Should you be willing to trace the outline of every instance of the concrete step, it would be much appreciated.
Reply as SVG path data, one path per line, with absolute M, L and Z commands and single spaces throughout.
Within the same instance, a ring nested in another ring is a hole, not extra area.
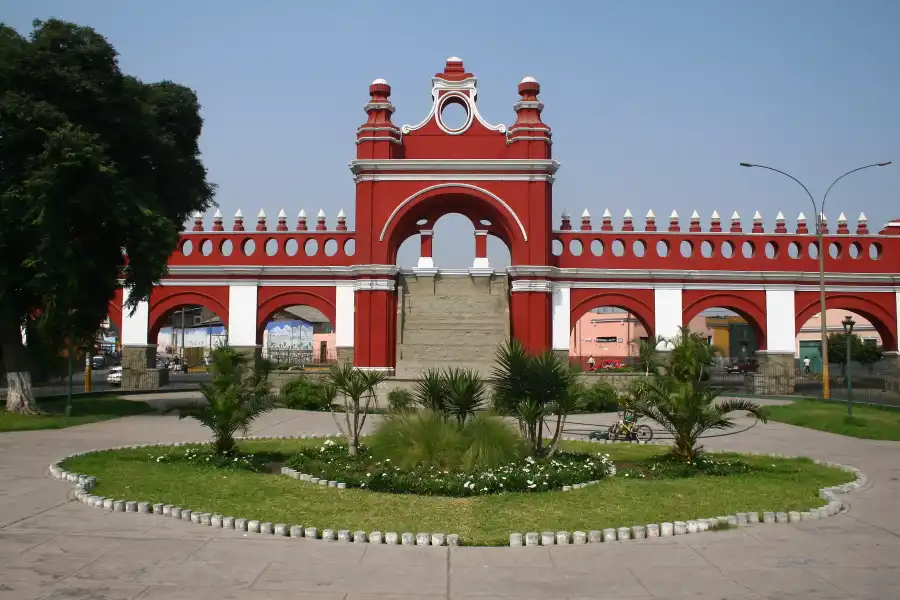
M 420 345 L 433 345 L 437 344 L 463 346 L 490 346 L 496 348 L 508 339 L 504 328 L 473 330 L 464 328 L 455 330 L 447 329 L 438 330 L 433 328 L 421 328 L 423 329 L 405 327 L 401 337 L 401 346 Z

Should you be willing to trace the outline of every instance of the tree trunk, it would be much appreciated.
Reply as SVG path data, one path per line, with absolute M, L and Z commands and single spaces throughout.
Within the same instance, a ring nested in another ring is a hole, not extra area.
M 2 352 L 5 368 L 7 372 L 7 387 L 6 410 L 10 412 L 33 414 L 39 412 L 36 407 L 26 349 L 22 341 L 20 329 L 16 328 L 10 328 L 2 333 Z

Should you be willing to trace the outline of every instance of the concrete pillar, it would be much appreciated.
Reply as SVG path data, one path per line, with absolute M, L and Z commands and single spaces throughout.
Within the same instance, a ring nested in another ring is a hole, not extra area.
M 491 268 L 487 257 L 487 236 L 488 234 L 486 230 L 477 230 L 474 232 L 475 238 L 475 258 L 472 266 L 476 269 L 484 269 Z
M 683 323 L 683 310 L 682 287 L 677 285 L 656 284 L 654 288 L 654 334 L 668 339 L 676 338 Z M 656 349 L 667 352 L 670 348 L 669 342 L 661 342 Z
M 121 336 L 122 344 L 122 389 L 152 389 L 157 388 L 168 383 L 168 371 L 156 369 L 157 344 L 155 340 L 148 340 L 149 326 L 149 303 L 145 300 L 140 301 L 133 312 L 123 306 L 128 300 L 130 293 L 126 287 L 123 291 L 122 326 Z
M 551 285 L 552 325 L 552 350 L 559 355 L 568 357 L 570 348 L 571 328 L 571 291 L 569 287 L 564 287 L 555 283 Z
M 516 280 L 511 283 L 510 306 L 511 336 L 518 340 L 524 347 L 533 352 L 544 352 L 551 346 L 552 330 L 552 297 L 551 282 L 544 280 Z
M 347 285 L 337 285 L 336 290 L 336 313 L 334 326 L 335 330 L 335 346 L 338 362 L 352 362 L 353 357 L 355 319 L 355 293 L 352 282 L 347 282 Z
M 766 340 L 760 340 L 760 345 L 765 347 L 757 352 L 760 360 L 760 367 L 753 379 L 752 391 L 759 394 L 778 395 L 794 394 L 795 388 L 795 352 L 796 346 L 795 313 L 795 290 L 788 286 L 781 287 L 771 286 L 766 289 Z
M 419 230 L 421 247 L 420 254 L 417 265 L 417 268 L 430 269 L 434 268 L 433 256 L 432 252 L 433 244 L 433 230 Z
M 900 393 L 900 352 L 896 351 L 885 351 L 883 359 L 886 363 L 885 386 L 885 390 L 891 392 Z
M 356 308 L 354 324 L 355 328 L 353 357 L 354 365 L 362 369 L 392 371 L 395 365 L 396 349 L 396 284 L 395 279 L 360 279 L 354 282 Z

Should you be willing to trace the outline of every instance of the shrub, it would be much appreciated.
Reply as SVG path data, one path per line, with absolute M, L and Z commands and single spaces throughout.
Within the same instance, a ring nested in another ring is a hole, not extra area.
M 300 376 L 286 382 L 281 389 L 282 404 L 287 408 L 301 410 L 324 411 L 330 409 L 333 397 L 326 386 L 320 382 L 304 376 Z
M 416 403 L 420 406 L 436 413 L 441 413 L 445 412 L 445 406 L 444 404 L 446 392 L 445 387 L 445 380 L 441 372 L 436 369 L 428 369 L 421 376 L 416 379 L 414 387 L 414 398 Z
M 617 411 L 619 407 L 619 395 L 613 386 L 602 380 L 592 386 L 587 386 L 578 406 L 579 411 L 587 413 L 596 413 Z
M 461 458 L 461 465 L 465 471 L 494 468 L 520 460 L 526 453 L 526 447 L 522 438 L 510 425 L 501 419 L 483 414 L 479 414 L 468 420 L 461 431 L 463 452 Z
M 414 398 L 412 394 L 409 390 L 401 388 L 395 388 L 388 393 L 388 397 L 389 409 L 393 412 L 401 412 L 410 409 L 414 403 Z
M 459 425 L 463 426 L 470 417 L 485 404 L 486 394 L 484 383 L 477 372 L 467 369 L 451 368 L 444 371 L 442 375 L 445 398 L 443 403 L 444 409 L 448 416 L 455 417 Z
M 376 459 L 391 461 L 400 468 L 409 469 L 419 465 L 444 469 L 458 465 L 463 451 L 462 445 L 463 441 L 456 424 L 446 420 L 443 414 L 427 409 L 413 412 L 393 414 L 382 420 L 367 441 L 367 445 L 371 453 Z

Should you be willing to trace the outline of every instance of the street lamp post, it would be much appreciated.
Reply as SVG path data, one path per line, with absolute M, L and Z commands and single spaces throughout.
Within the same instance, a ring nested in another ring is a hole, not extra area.
M 848 315 L 843 319 L 842 324 L 846 337 L 846 356 L 845 373 L 847 392 L 847 406 L 848 416 L 852 416 L 852 386 L 850 370 L 851 361 L 852 333 L 855 322 L 851 316 Z
M 824 262 L 826 250 L 824 244 L 825 215 L 824 210 L 828 194 L 836 183 L 848 175 L 864 169 L 891 165 L 891 160 L 867 165 L 848 171 L 833 181 L 824 194 L 821 204 L 821 209 L 817 208 L 816 202 L 813 196 L 805 185 L 793 176 L 783 171 L 768 166 L 744 162 L 739 163 L 743 167 L 754 167 L 766 169 L 783 175 L 791 179 L 801 186 L 808 195 L 813 206 L 816 228 L 819 273 L 820 315 L 821 347 L 823 370 L 822 396 L 825 401 L 830 398 L 829 368 L 827 334 L 827 323 Z

